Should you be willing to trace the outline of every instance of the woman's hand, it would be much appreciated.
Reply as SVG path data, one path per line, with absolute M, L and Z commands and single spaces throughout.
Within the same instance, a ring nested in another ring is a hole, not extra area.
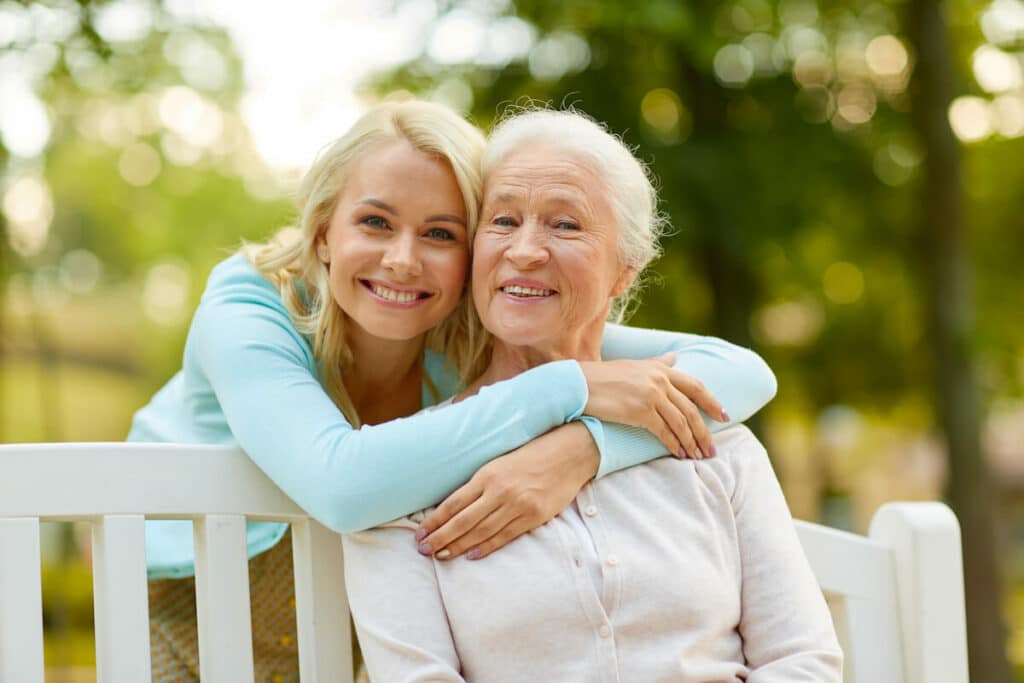
M 587 428 L 580 421 L 559 427 L 480 468 L 470 481 L 455 491 L 425 519 L 415 536 L 421 553 L 441 559 L 450 559 L 468 551 L 466 559 L 479 559 L 550 520 L 565 508 L 598 470 L 600 454 Z
M 698 407 L 714 419 L 724 422 L 730 421 L 721 405 L 707 390 L 699 380 L 673 368 L 675 353 L 667 353 L 655 358 L 640 360 L 621 360 L 580 363 L 588 385 L 589 399 L 584 412 L 603 421 L 620 423 L 646 429 L 657 437 L 671 453 L 681 457 L 699 458 L 716 455 L 711 435 L 699 412 Z

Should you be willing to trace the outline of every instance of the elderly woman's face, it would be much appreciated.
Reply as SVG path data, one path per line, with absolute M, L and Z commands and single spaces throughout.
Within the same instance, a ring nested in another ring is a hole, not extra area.
M 486 178 L 482 211 L 474 242 L 473 277 L 474 301 L 485 327 L 501 340 L 512 345 L 561 350 L 579 336 L 594 334 L 600 336 L 612 297 L 621 293 L 631 281 L 634 273 L 622 264 L 618 249 L 619 230 L 598 171 L 586 157 L 551 146 L 530 143 L 508 154 Z

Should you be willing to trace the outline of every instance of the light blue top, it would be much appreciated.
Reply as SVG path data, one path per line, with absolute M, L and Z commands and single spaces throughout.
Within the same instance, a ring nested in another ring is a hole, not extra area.
M 377 425 L 353 429 L 321 387 L 309 340 L 295 329 L 276 288 L 239 254 L 215 266 L 190 327 L 181 369 L 134 417 L 128 441 L 238 445 L 290 497 L 320 523 L 340 533 L 369 528 L 435 504 L 468 480 L 482 465 L 564 423 L 580 418 L 589 395 L 581 369 L 575 361 L 551 362 L 487 387 L 458 404 Z M 603 358 L 645 358 L 671 351 L 678 353 L 676 367 L 700 379 L 736 422 L 746 419 L 771 399 L 776 391 L 775 377 L 759 355 L 716 338 L 607 325 L 602 347 Z M 145 532 L 149 578 L 191 576 L 195 569 L 191 522 L 149 521 Z M 598 476 L 665 455 L 665 447 L 647 431 L 585 419 L 602 453 Z M 284 535 L 287 524 L 268 522 L 248 523 L 249 557 L 268 550 Z M 427 351 L 425 369 L 445 399 L 461 390 L 458 379 L 443 357 Z M 423 405 L 433 404 L 431 393 L 424 386 Z M 713 430 L 727 425 L 709 422 Z

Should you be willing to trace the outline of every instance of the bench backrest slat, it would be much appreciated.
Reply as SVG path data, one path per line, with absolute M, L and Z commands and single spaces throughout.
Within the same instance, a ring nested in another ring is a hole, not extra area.
M 353 669 L 349 612 L 344 583 L 342 548 L 338 535 L 311 519 L 292 524 L 293 557 L 295 570 L 296 615 L 301 681 L 347 681 Z
M 196 585 L 200 678 L 205 683 L 252 683 L 254 679 L 253 654 L 245 518 L 237 515 L 205 515 L 194 522 Z
M 140 515 L 104 516 L 92 525 L 94 611 L 97 680 L 107 683 L 149 683 L 151 666 L 146 563 L 144 539 L 144 517 Z
M 40 524 L 37 518 L 0 519 L 0 681 L 17 681 L 21 683 L 44 683 L 40 555 Z

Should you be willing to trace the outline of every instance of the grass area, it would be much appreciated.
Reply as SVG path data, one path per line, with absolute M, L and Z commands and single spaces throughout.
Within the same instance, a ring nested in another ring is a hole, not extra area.
M 12 443 L 70 441 L 122 441 L 129 430 L 131 415 L 148 400 L 137 379 L 78 364 L 62 363 L 45 364 L 33 359 L 8 357 L 0 363 L 0 378 L 3 400 L 0 404 L 0 431 L 3 441 Z

